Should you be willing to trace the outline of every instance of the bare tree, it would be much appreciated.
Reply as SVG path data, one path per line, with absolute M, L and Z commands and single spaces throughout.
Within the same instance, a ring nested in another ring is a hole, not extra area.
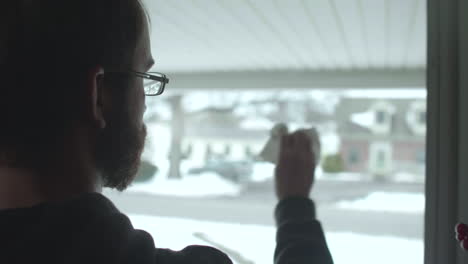
M 170 164 L 169 173 L 168 178 L 174 178 L 178 179 L 182 178 L 180 171 L 180 166 L 183 158 L 182 147 L 182 140 L 183 142 L 185 124 L 184 119 L 184 112 L 182 102 L 183 95 L 178 95 L 170 98 L 169 102 L 171 106 L 172 113 L 171 132 L 171 143 L 169 156 Z

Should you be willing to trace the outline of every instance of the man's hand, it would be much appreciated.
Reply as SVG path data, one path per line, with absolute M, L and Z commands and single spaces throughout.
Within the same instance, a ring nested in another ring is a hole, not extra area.
M 315 169 L 315 158 L 312 150 L 311 141 L 306 133 L 300 131 L 289 135 L 282 136 L 281 141 L 279 160 L 275 170 L 275 177 L 276 193 L 279 200 L 289 197 L 304 197 L 308 198 L 314 181 Z

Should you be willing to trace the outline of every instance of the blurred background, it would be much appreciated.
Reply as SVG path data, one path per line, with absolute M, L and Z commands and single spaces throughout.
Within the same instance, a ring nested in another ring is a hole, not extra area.
M 324 227 L 331 252 L 337 264 L 346 263 L 423 263 L 423 253 L 426 109 L 425 69 L 426 65 L 426 0 L 213 0 L 147 0 L 146 4 L 151 18 L 152 49 L 156 64 L 153 70 L 167 74 L 171 81 L 161 97 L 147 98 L 148 109 L 145 117 L 149 132 L 141 168 L 135 183 L 124 193 L 108 190 L 104 192 L 121 210 L 129 215 L 134 225 L 152 233 L 157 247 L 179 250 L 191 243 L 214 246 L 228 253 L 235 263 L 272 263 L 275 240 L 273 210 L 276 202 L 273 190 L 273 165 L 262 160 L 258 155 L 268 139 L 272 127 L 279 122 L 286 123 L 291 130 L 314 127 L 319 131 L 322 147 L 321 160 L 316 173 L 316 182 L 311 196 L 317 203 L 319 219 Z

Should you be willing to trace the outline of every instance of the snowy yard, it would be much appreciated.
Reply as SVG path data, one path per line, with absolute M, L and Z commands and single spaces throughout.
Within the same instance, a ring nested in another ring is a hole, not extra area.
M 148 231 L 154 238 L 157 247 L 179 250 L 190 244 L 196 244 L 213 246 L 227 253 L 236 264 L 255 263 L 264 264 L 273 263 L 273 254 L 275 246 L 275 227 L 266 225 L 246 225 L 240 224 L 165 217 L 130 214 L 130 218 L 135 227 Z M 369 235 L 360 233 L 346 232 L 328 232 L 326 235 L 329 246 L 336 264 L 347 264 L 351 263 L 368 264 L 422 264 L 424 242 L 420 239 L 411 239 L 402 237 Z M 241 195 L 242 186 L 231 182 L 212 172 L 199 175 L 184 175 L 183 180 L 171 180 L 164 177 L 154 177 L 150 182 L 135 184 L 129 188 L 128 192 L 184 197 L 199 197 L 214 198 L 218 196 L 230 196 L 235 197 Z M 424 193 L 386 192 L 377 190 L 354 200 L 343 200 L 329 205 L 339 210 L 350 211 L 358 211 L 389 212 L 416 215 L 424 212 Z M 317 180 L 327 180 L 349 182 L 367 182 L 361 174 L 344 173 L 335 175 L 331 178 L 319 169 L 317 173 Z M 252 182 L 263 182 L 271 179 L 273 172 L 273 165 L 266 163 L 257 163 L 254 167 Z
M 404 213 L 417 213 L 421 214 L 424 213 L 425 205 L 425 199 L 424 194 L 402 193 L 396 193 L 374 192 L 365 197 L 361 199 L 350 201 L 343 201 L 336 203 L 338 208 L 350 210 L 369 211 L 395 212 Z
M 125 191 L 127 192 L 137 192 L 158 195 L 163 195 L 185 197 L 195 197 L 226 196 L 238 196 L 241 191 L 241 186 L 224 179 L 218 175 L 213 173 L 204 173 L 204 174 L 193 176 L 185 176 L 182 180 L 174 179 L 170 179 L 159 177 L 155 177 L 147 182 L 134 184 Z
M 275 228 L 271 226 L 245 225 L 191 220 L 187 219 L 133 215 L 129 215 L 135 227 L 148 231 L 154 238 L 156 246 L 160 248 L 169 248 L 175 250 L 180 250 L 191 244 L 214 246 L 229 254 L 236 264 L 253 263 L 264 264 L 273 263 L 273 254 L 275 246 Z M 423 264 L 423 241 L 419 240 L 379 236 L 371 236 L 353 233 L 326 233 L 327 240 L 336 264 L 377 264 Z
M 197 175 L 189 175 L 188 173 L 184 173 L 182 179 L 169 179 L 163 175 L 167 175 L 168 164 L 164 164 L 160 167 L 161 171 L 156 175 L 150 181 L 142 183 L 136 183 L 129 187 L 125 192 L 137 192 L 158 195 L 164 195 L 184 197 L 202 197 L 225 196 L 239 196 L 242 190 L 242 186 L 226 179 L 213 172 L 209 172 Z M 261 182 L 269 180 L 273 177 L 274 165 L 264 162 L 257 162 L 253 167 L 253 172 L 250 180 L 253 182 Z M 185 163 L 182 168 L 182 172 L 186 172 L 190 167 L 191 163 Z

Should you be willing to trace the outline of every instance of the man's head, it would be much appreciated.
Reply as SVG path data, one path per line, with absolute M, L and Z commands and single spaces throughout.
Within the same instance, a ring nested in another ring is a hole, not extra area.
M 146 135 L 146 129 L 142 120 L 145 107 L 145 98 L 142 79 L 126 73 L 130 71 L 147 72 L 153 63 L 150 48 L 147 17 L 140 0 L 45 0 L 39 1 L 19 0 L 1 4 L 0 24 L 9 25 L 0 32 L 0 119 L 2 123 L 0 131 L 0 163 L 13 167 L 23 167 L 45 172 L 56 158 L 75 146 L 70 140 L 84 139 L 86 146 L 80 149 L 91 162 L 91 166 L 100 174 L 105 185 L 123 190 L 131 181 L 137 170 Z

